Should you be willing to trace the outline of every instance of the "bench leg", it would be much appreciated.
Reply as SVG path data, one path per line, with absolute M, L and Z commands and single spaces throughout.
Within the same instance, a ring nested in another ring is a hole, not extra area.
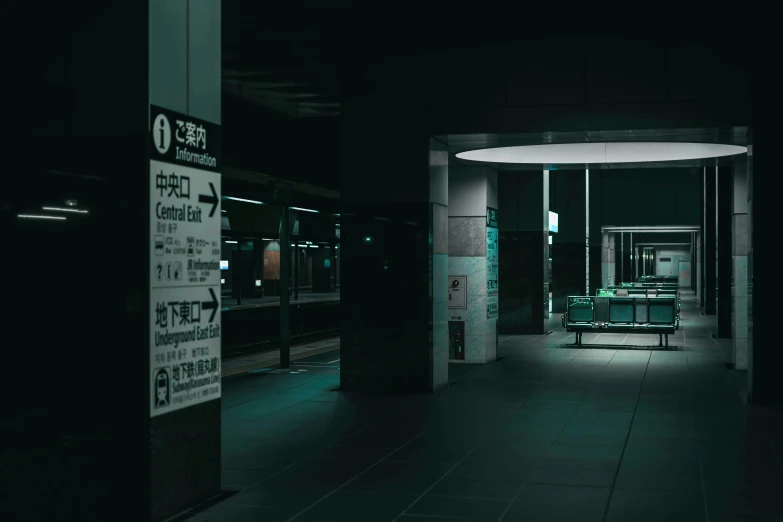
M 668 348 L 668 334 L 665 334 L 665 347 Z
M 663 334 L 659 334 L 659 347 L 662 347 L 663 345 Z

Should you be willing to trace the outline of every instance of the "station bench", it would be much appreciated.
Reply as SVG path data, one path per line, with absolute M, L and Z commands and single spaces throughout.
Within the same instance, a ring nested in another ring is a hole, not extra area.
M 663 287 L 652 288 L 636 287 L 624 285 L 622 286 L 615 286 L 613 285 L 606 288 L 596 289 L 596 296 L 637 297 L 673 297 L 676 299 L 677 311 L 677 317 L 679 320 L 681 309 L 681 302 L 679 290 L 676 285 Z
M 668 348 L 668 335 L 673 334 L 679 327 L 679 316 L 676 296 L 568 296 L 567 301 L 567 311 L 561 318 L 563 327 L 568 331 L 576 334 L 576 345 L 581 346 L 583 332 L 604 333 L 659 334 L 659 345 Z

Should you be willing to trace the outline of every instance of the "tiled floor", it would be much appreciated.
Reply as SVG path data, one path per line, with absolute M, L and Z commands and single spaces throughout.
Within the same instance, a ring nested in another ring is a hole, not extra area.
M 686 301 L 681 331 L 670 339 L 671 351 L 658 351 L 657 336 L 584 336 L 584 348 L 569 346 L 569 335 L 557 327 L 550 336 L 504 337 L 500 344 L 501 361 L 485 365 L 451 367 L 452 385 L 432 395 L 374 399 L 336 391 L 339 373 L 336 365 L 308 365 L 307 372 L 241 375 L 224 380 L 223 459 L 225 489 L 241 490 L 223 502 L 189 518 L 193 521 L 401 522 L 496 521 L 710 521 L 783 521 L 783 416 L 780 412 L 745 406 L 739 396 L 735 373 L 725 368 L 721 345 L 712 336 L 714 317 L 704 318 Z

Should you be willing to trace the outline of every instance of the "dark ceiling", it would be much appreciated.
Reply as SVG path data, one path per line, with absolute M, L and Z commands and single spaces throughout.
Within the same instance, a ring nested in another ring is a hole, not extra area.
M 314 117 L 337 116 L 339 112 L 339 86 L 337 78 L 341 21 L 345 18 L 344 7 L 338 2 L 301 3 L 296 10 L 277 12 L 270 10 L 269 3 L 244 0 L 224 0 L 222 13 L 223 39 L 222 43 L 223 65 L 222 77 L 223 91 L 294 117 Z

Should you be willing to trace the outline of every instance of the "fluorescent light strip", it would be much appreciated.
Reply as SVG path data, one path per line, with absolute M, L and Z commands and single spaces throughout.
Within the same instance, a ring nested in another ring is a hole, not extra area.
M 43 210 L 50 211 L 68 212 L 72 213 L 87 214 L 88 210 L 77 209 L 71 208 L 49 207 L 44 206 L 46 207 L 42 207 Z
M 320 211 L 315 210 L 302 208 L 296 207 L 290 207 L 290 209 L 295 210 L 303 211 L 308 212 L 318 213 Z
M 314 245 L 310 244 L 312 245 L 307 245 L 311 248 L 319 248 L 319 246 L 318 245 Z
M 223 209 L 221 209 L 221 210 L 222 213 L 226 213 L 227 211 Z
M 240 198 L 228 196 L 225 196 L 225 199 L 229 199 L 230 200 L 243 202 L 261 205 L 265 204 L 265 203 L 258 201 Z
M 27 219 L 35 219 L 58 220 L 66 220 L 66 217 L 60 216 L 35 215 L 29 214 L 18 214 L 17 217 Z
M 236 244 L 239 242 L 231 240 L 227 240 L 226 242 L 225 240 L 225 243 L 230 244 Z

